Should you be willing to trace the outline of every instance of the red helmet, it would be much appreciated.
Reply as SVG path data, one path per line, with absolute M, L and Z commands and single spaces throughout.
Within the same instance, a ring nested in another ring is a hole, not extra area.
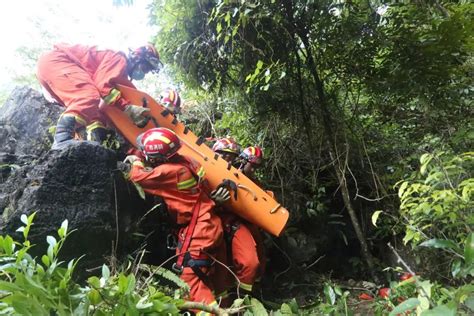
M 239 157 L 246 161 L 251 163 L 254 164 L 261 164 L 263 159 L 263 152 L 261 148 L 257 146 L 250 146 L 252 147 L 248 147 L 243 150 Z
M 147 44 L 129 52 L 129 59 L 133 64 L 137 64 L 143 62 L 145 62 L 149 64 L 152 72 L 159 72 L 162 66 L 159 55 L 155 47 L 151 44 Z
M 216 141 L 211 149 L 215 152 L 225 152 L 232 153 L 238 155 L 240 152 L 240 146 L 231 138 L 221 138 Z
M 168 89 L 160 93 L 160 103 L 175 114 L 180 113 L 181 107 L 181 98 L 177 92 L 177 91 L 172 89 Z
M 146 157 L 154 159 L 165 160 L 170 158 L 175 155 L 181 146 L 180 140 L 176 134 L 172 131 L 166 128 L 152 128 L 138 136 L 137 140 L 137 144 L 140 149 L 144 153 Z

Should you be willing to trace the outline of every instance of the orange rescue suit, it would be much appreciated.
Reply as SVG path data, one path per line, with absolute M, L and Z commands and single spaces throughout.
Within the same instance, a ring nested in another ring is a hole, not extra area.
M 123 110 L 128 103 L 125 99 L 121 98 L 114 86 L 119 84 L 135 88 L 128 78 L 127 69 L 127 59 L 124 53 L 111 50 L 99 50 L 94 46 L 58 44 L 54 46 L 54 50 L 42 55 L 38 62 L 37 76 L 41 84 L 54 99 L 67 108 L 65 113 L 75 116 L 78 123 L 87 126 L 94 122 L 98 122 L 105 125 L 105 119 L 101 114 L 98 107 L 101 99 L 108 100 L 107 104 L 114 104 Z
M 233 266 L 233 270 L 240 282 L 239 287 L 246 291 L 251 292 L 255 282 L 263 276 L 266 264 L 266 259 L 262 236 L 259 228 L 255 225 L 246 221 L 229 211 L 222 209 L 219 213 L 225 233 L 227 243 L 226 247 L 230 252 L 227 259 L 229 264 Z M 219 290 L 222 291 L 232 287 L 229 283 L 229 276 L 219 277 L 227 284 L 221 284 Z M 219 270 L 219 273 L 224 275 L 227 273 Z
M 199 212 L 196 224 L 188 250 L 192 258 L 200 259 L 207 258 L 206 253 L 219 257 L 224 249 L 222 224 L 220 220 L 214 213 L 215 204 L 208 196 L 209 191 L 203 182 L 204 170 L 198 163 L 182 156 L 176 155 L 170 161 L 153 168 L 145 168 L 142 162 L 134 162 L 130 174 L 130 179 L 141 186 L 145 192 L 162 197 L 167 206 L 171 216 L 181 228 L 178 234 L 178 240 L 182 244 L 194 210 Z M 190 299 L 208 304 L 215 304 L 215 299 L 209 284 L 198 277 L 191 268 L 185 266 L 180 277 L 190 286 Z M 204 269 L 204 273 L 211 275 L 210 269 Z M 176 253 L 179 254 L 179 248 Z

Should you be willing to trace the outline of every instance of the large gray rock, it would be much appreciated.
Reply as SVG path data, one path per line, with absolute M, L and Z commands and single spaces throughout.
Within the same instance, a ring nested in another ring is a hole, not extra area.
M 39 92 L 27 87 L 15 88 L 5 104 L 0 109 L 0 152 L 14 154 L 18 157 L 25 156 L 38 157 L 49 150 L 51 143 L 51 136 L 48 129 L 56 124 L 57 119 L 62 111 L 61 107 L 56 104 L 47 102 Z
M 37 212 L 29 238 L 36 244 L 44 244 L 46 235 L 54 235 L 64 219 L 68 220 L 70 229 L 77 229 L 69 238 L 63 254 L 69 257 L 77 257 L 86 253 L 85 261 L 89 267 L 102 264 L 104 255 L 110 255 L 112 247 L 120 246 L 120 250 L 131 247 L 131 240 L 128 235 L 141 209 L 145 208 L 144 202 L 137 197 L 136 190 L 130 187 L 117 167 L 116 153 L 95 143 L 77 141 L 61 151 L 51 151 L 39 159 L 36 164 L 15 170 L 7 181 L 1 187 L 6 194 L 2 200 L 2 215 L 0 226 L 2 231 L 11 234 L 21 225 L 20 218 L 21 214 L 29 214 Z M 133 200 L 138 212 L 134 212 L 129 202 Z
M 21 225 L 20 215 L 37 212 L 29 238 L 35 246 L 36 254 L 40 254 L 46 246 L 46 235 L 58 236 L 56 232 L 64 220 L 68 220 L 70 230 L 75 229 L 62 249 L 62 253 L 65 258 L 77 258 L 84 254 L 87 256 L 80 261 L 83 268 L 99 267 L 116 249 L 115 255 L 127 254 L 138 248 L 143 241 L 132 236 L 139 228 L 137 224 L 143 214 L 152 207 L 153 201 L 145 201 L 140 198 L 134 186 L 127 181 L 118 167 L 118 156 L 116 152 L 91 142 L 77 141 L 61 150 L 50 150 L 51 136 L 47 129 L 54 125 L 61 111 L 57 105 L 49 103 L 37 92 L 28 88 L 19 88 L 14 91 L 5 105 L 1 108 L 0 125 L 0 235 L 9 234 L 15 236 L 17 240 L 22 240 L 22 235 L 15 230 Z

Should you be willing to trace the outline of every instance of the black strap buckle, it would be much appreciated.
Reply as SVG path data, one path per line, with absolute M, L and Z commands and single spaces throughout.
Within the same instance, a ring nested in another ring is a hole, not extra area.
M 179 275 L 182 274 L 184 267 L 182 266 L 178 266 L 177 263 L 173 263 L 172 268 L 172 269 L 175 273 Z
M 175 235 L 173 234 L 168 234 L 166 239 L 167 249 L 173 250 L 177 249 L 178 245 L 177 239 Z

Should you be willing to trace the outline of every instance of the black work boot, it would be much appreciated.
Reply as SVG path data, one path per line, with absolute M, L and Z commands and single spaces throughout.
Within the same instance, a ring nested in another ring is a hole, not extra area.
M 74 137 L 74 133 L 75 129 L 76 121 L 74 116 L 66 115 L 62 115 L 59 119 L 56 127 L 56 131 L 54 137 L 54 141 L 51 149 L 61 149 L 72 141 Z
M 107 129 L 106 129 L 102 127 L 97 127 L 87 132 L 87 140 L 92 141 L 98 142 L 99 144 L 103 144 L 103 143 L 107 138 Z

